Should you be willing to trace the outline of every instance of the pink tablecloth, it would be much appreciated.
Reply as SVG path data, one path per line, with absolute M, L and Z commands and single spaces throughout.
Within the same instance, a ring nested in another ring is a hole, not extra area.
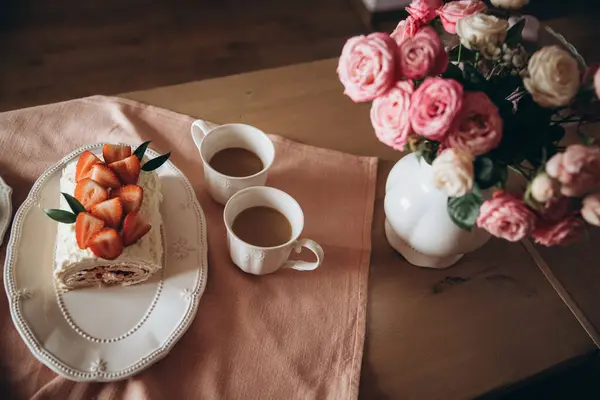
M 172 161 L 190 178 L 207 218 L 209 249 L 209 279 L 195 319 L 189 330 L 166 358 L 134 377 L 111 384 L 87 384 L 71 382 L 57 375 L 37 361 L 30 353 L 13 326 L 5 296 L 0 302 L 0 360 L 1 398 L 69 399 L 226 399 L 345 399 L 357 397 L 365 328 L 365 311 L 376 166 L 376 159 L 358 157 L 304 145 L 273 135 L 277 156 L 267 183 L 288 192 L 298 200 L 306 214 L 305 236 L 318 241 L 325 250 L 325 263 L 315 272 L 282 271 L 269 276 L 257 277 L 243 273 L 232 264 L 227 255 L 221 206 L 212 201 L 205 190 L 201 162 L 189 134 L 191 117 L 121 99 L 100 96 L 0 114 L 0 174 L 14 190 L 13 205 L 18 207 L 41 172 L 69 152 L 85 144 L 104 141 L 140 143 L 152 139 L 152 147 L 161 152 L 173 151 Z

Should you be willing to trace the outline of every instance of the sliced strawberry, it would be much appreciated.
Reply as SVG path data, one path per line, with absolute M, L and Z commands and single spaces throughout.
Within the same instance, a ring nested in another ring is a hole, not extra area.
M 124 159 L 131 156 L 132 152 L 131 147 L 122 145 L 105 144 L 103 147 L 103 157 L 106 164 L 113 163 Z
M 88 242 L 91 237 L 96 233 L 103 229 L 105 224 L 103 220 L 96 217 L 90 214 L 84 212 L 80 212 L 77 216 L 75 226 L 77 244 L 80 249 L 86 249 L 88 246 Z
M 114 198 L 95 205 L 91 208 L 91 214 L 105 222 L 106 226 L 118 229 L 120 225 L 123 214 L 123 207 L 120 198 Z
M 122 254 L 123 250 L 123 245 L 121 237 L 115 229 L 109 228 L 104 228 L 92 236 L 87 243 L 90 250 L 98 257 L 108 260 L 114 260 Z
M 109 166 L 117 175 L 123 184 L 137 184 L 141 169 L 140 162 L 137 156 L 133 155 L 122 160 L 109 164 Z
M 139 211 L 141 207 L 143 200 L 143 190 L 140 186 L 134 185 L 126 185 L 111 191 L 111 197 L 117 197 L 121 199 L 123 206 L 125 214 Z
M 97 164 L 92 166 L 90 178 L 99 184 L 105 187 L 110 188 L 117 188 L 121 186 L 121 184 L 117 176 L 108 166 L 101 164 Z
M 84 207 L 88 212 L 96 204 L 100 203 L 108 199 L 109 195 L 108 190 L 91 179 L 87 178 L 79 182 L 75 187 L 74 196 Z
M 90 177 L 91 170 L 93 166 L 97 164 L 101 164 L 103 162 L 99 158 L 89 151 L 85 150 L 80 156 L 77 162 L 76 167 L 76 183 L 82 180 Z
M 123 228 L 122 232 L 123 236 L 123 243 L 125 246 L 129 246 L 135 243 L 148 233 L 151 229 L 151 225 L 150 225 L 140 217 L 138 213 L 134 212 L 126 216 L 123 223 Z

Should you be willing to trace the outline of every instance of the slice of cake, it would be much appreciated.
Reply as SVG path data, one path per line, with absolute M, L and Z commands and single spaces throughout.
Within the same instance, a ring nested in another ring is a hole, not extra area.
M 90 286 L 129 285 L 143 282 L 162 268 L 163 245 L 161 232 L 162 218 L 159 210 L 162 197 L 159 178 L 154 170 L 164 163 L 170 154 L 145 162 L 144 153 L 147 143 L 132 155 L 129 146 L 104 145 L 102 159 L 87 151 L 64 168 L 60 181 L 61 201 L 61 210 L 44 210 L 48 216 L 62 223 L 58 223 L 53 275 L 58 287 L 67 290 Z M 73 212 L 65 211 L 70 208 Z

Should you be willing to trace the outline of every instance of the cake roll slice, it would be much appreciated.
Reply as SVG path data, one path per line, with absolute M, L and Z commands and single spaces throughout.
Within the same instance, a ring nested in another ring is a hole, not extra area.
M 63 290 L 68 290 L 92 286 L 120 285 L 125 286 L 136 284 L 146 280 L 162 268 L 163 248 L 162 231 L 162 220 L 160 209 L 162 198 L 160 183 L 157 172 L 141 172 L 137 185 L 143 189 L 143 202 L 138 214 L 151 225 L 151 230 L 135 243 L 129 246 L 124 247 L 122 253 L 115 260 L 107 260 L 96 256 L 89 248 L 83 249 L 79 248 L 76 237 L 76 224 L 58 224 L 54 260 L 53 276 L 59 288 Z M 64 169 L 60 180 L 60 192 L 73 195 L 76 185 L 76 169 L 77 159 L 67 165 Z M 61 209 L 68 210 L 69 206 L 61 194 Z

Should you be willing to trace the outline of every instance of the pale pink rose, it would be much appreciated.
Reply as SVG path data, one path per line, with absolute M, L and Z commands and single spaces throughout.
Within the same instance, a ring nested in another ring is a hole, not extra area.
M 532 236 L 536 243 L 546 246 L 565 245 L 570 244 L 580 238 L 585 228 L 585 224 L 581 218 L 575 216 L 571 216 L 556 223 L 541 222 L 535 229 L 532 234 Z
M 413 0 L 409 6 L 405 10 L 412 16 L 423 24 L 427 24 L 436 17 L 436 10 L 442 6 L 442 0 Z
M 439 75 L 445 71 L 448 65 L 449 58 L 446 52 L 439 36 L 432 27 L 426 26 L 419 31 L 414 37 L 406 40 L 399 45 L 399 61 L 402 75 L 410 79 L 420 79 L 430 75 Z
M 594 84 L 595 92 L 597 97 L 600 98 L 600 69 L 598 69 L 594 75 Z
M 412 81 L 400 81 L 385 94 L 375 99 L 372 104 L 370 115 L 372 124 L 378 139 L 385 144 L 402 152 L 411 132 L 409 116 L 409 109 L 412 95 L 414 88 Z
M 413 17 L 409 15 L 405 20 L 400 21 L 396 28 L 390 35 L 393 40 L 399 45 L 409 38 L 414 37 L 421 27 L 420 22 Z
M 493 196 L 493 199 L 485 201 L 480 208 L 480 214 L 477 220 L 477 226 L 486 230 L 491 234 L 497 237 L 513 242 L 521 240 L 532 232 L 535 225 L 535 214 L 525 205 L 523 201 L 514 195 L 501 191 L 496 191 Z
M 546 174 L 538 174 L 533 180 L 531 184 L 531 196 L 537 201 L 541 203 L 545 203 L 554 197 L 557 193 L 557 186 L 555 181 Z
M 416 133 L 432 140 L 443 141 L 447 134 L 455 117 L 462 107 L 463 88 L 457 81 L 450 79 L 437 78 L 427 78 L 414 93 L 411 101 L 410 114 L 411 126 Z
M 581 210 L 581 214 L 585 221 L 592 225 L 596 226 L 600 226 L 600 191 L 592 194 L 587 195 L 583 200 L 583 205 Z
M 561 184 L 561 193 L 566 196 L 578 197 L 583 195 L 595 188 L 600 182 L 600 148 L 594 147 L 588 147 L 578 144 L 568 146 L 564 153 L 555 154 L 546 164 L 546 171 L 548 175 L 558 180 Z
M 367 36 L 359 36 L 348 39 L 342 51 L 337 70 L 339 78 L 345 89 L 344 93 L 356 102 L 370 101 L 386 92 L 396 81 L 398 74 L 398 66 L 396 58 L 397 44 L 385 33 L 373 33 Z
M 448 144 L 452 147 L 461 148 L 469 151 L 476 156 L 487 153 L 495 148 L 499 145 L 502 138 L 503 123 L 497 108 L 494 104 L 484 92 L 466 92 L 464 95 L 462 108 L 453 124 L 453 127 L 448 135 Z
M 458 20 L 469 15 L 470 15 L 487 11 L 487 7 L 483 1 L 477 0 L 460 0 L 456 1 L 452 1 L 447 3 L 441 8 L 436 11 L 440 18 L 443 26 L 446 31 L 451 34 L 456 34 L 456 24 Z

